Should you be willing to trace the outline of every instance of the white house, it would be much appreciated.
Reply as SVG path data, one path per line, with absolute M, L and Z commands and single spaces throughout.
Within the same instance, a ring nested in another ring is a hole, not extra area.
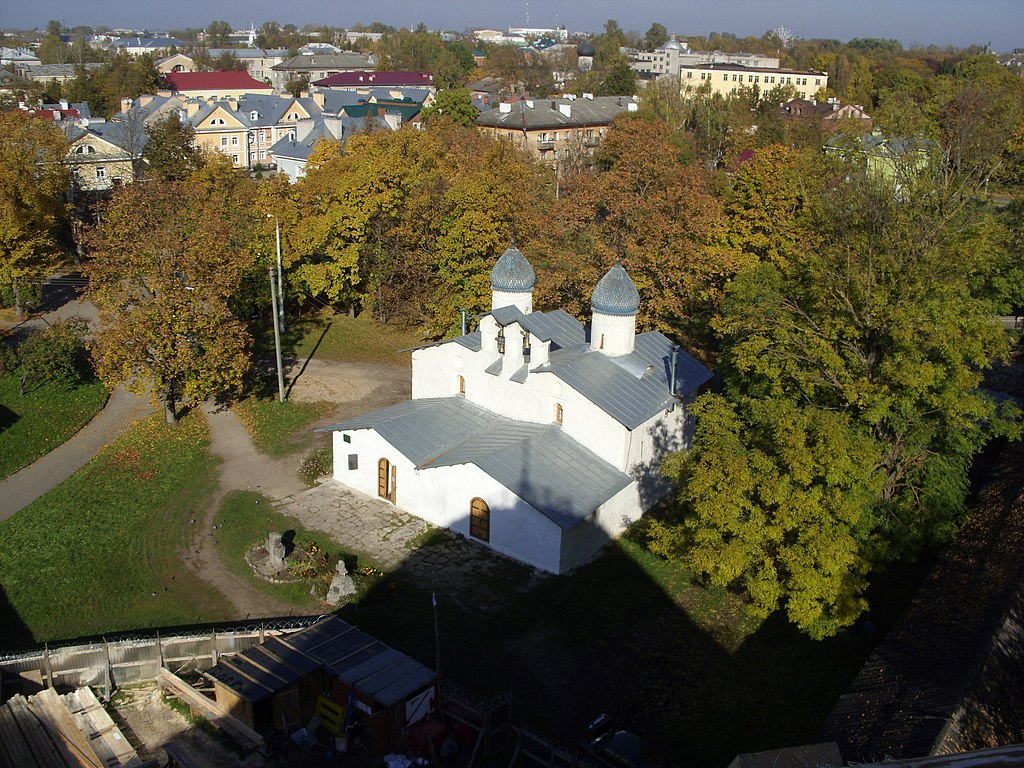
M 665 454 L 687 448 L 692 428 L 685 407 L 714 374 L 659 332 L 635 333 L 640 294 L 619 262 L 598 283 L 592 297 L 593 318 L 590 329 L 562 310 L 538 313 L 531 304 L 535 273 L 524 255 L 513 246 L 502 255 L 491 272 L 492 306 L 474 333 L 420 347 L 413 352 L 412 399 L 323 429 L 334 433 L 334 478 L 356 490 L 382 498 L 419 517 L 485 543 L 497 551 L 545 571 L 563 573 L 591 558 L 609 539 L 618 535 L 668 490 L 659 468 Z

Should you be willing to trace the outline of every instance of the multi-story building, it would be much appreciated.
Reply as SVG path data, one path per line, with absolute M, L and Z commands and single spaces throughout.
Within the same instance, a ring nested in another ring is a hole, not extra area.
M 652 52 L 638 52 L 631 66 L 642 76 L 656 77 L 663 76 L 678 76 L 681 67 L 713 63 L 733 64 L 748 67 L 778 68 L 780 63 L 779 58 L 742 52 L 730 53 L 719 51 L 698 51 L 690 49 L 685 41 L 680 41 L 673 38 Z
M 636 111 L 638 106 L 635 97 L 615 96 L 596 97 L 585 93 L 582 98 L 569 97 L 557 99 L 523 100 L 516 102 L 503 102 L 498 107 L 478 116 L 476 123 L 479 130 L 493 137 L 511 141 L 530 153 L 534 158 L 553 168 L 560 175 L 575 167 L 588 166 L 594 151 L 614 119 L 623 113 Z
M 287 49 L 238 48 L 240 49 L 210 49 L 206 52 L 215 60 L 224 53 L 228 53 L 244 64 L 250 76 L 259 81 L 274 83 L 275 75 L 273 68 L 289 58 L 289 53 Z
M 828 86 L 828 74 L 823 72 L 760 67 L 748 67 L 740 65 L 720 63 L 710 63 L 701 65 L 687 65 L 680 68 L 681 89 L 685 91 L 707 86 L 713 94 L 729 95 L 741 89 L 757 87 L 762 92 L 781 86 L 792 86 L 799 97 L 809 100 Z
M 184 96 L 202 99 L 221 98 L 240 98 L 246 94 L 258 94 L 271 95 L 274 91 L 273 87 L 255 79 L 246 72 L 238 71 L 216 71 L 214 72 L 173 72 L 166 74 L 164 78 L 170 91 Z
M 339 54 L 321 55 L 298 55 L 271 67 L 271 83 L 279 90 L 283 89 L 285 83 L 303 78 L 310 82 L 321 80 L 344 72 L 374 70 L 376 66 L 376 60 L 373 55 L 353 52 L 343 52 Z

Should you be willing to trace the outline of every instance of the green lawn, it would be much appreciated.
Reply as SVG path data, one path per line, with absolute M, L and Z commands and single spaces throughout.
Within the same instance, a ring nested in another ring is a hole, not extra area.
M 306 427 L 319 418 L 330 412 L 333 407 L 330 403 L 309 403 L 293 401 L 282 402 L 264 397 L 251 396 L 233 405 L 232 409 L 246 428 L 259 450 L 272 457 L 280 457 L 293 454 L 311 446 L 316 436 Z
M 417 330 L 394 325 L 381 325 L 365 313 L 354 319 L 341 315 L 327 315 L 304 317 L 291 320 L 282 339 L 282 350 L 286 357 L 302 359 L 313 356 L 319 359 L 408 365 L 410 360 L 408 353 L 397 354 L 399 350 L 422 344 L 424 340 Z M 274 353 L 273 326 L 262 329 L 256 337 L 257 355 L 272 360 Z
M 281 532 L 300 549 L 315 543 L 333 567 L 339 557 L 344 558 L 350 554 L 324 534 L 303 530 L 299 521 L 272 508 L 266 497 L 254 492 L 234 492 L 226 496 L 216 519 L 216 547 L 221 559 L 231 571 L 264 593 L 312 613 L 322 610 L 324 606 L 310 595 L 311 583 L 306 581 L 283 584 L 275 584 L 256 577 L 245 559 L 246 553 L 266 540 L 271 532 Z M 358 587 L 365 589 L 374 583 L 374 577 L 357 574 L 355 578 Z M 360 566 L 364 565 L 360 557 Z
M 186 572 L 178 558 L 196 531 L 191 521 L 201 514 L 203 501 L 215 486 L 215 466 L 207 451 L 208 431 L 201 415 L 187 415 L 178 426 L 167 426 L 158 414 L 140 423 L 62 485 L 0 524 L 0 622 L 4 628 L 2 645 L 8 648 L 83 636 L 220 620 L 232 616 L 226 601 Z
M 23 397 L 19 395 L 17 376 L 2 376 L 0 380 L 0 478 L 6 477 L 62 444 L 90 421 L 106 402 L 109 393 L 96 379 L 73 389 L 48 385 L 30 391 Z

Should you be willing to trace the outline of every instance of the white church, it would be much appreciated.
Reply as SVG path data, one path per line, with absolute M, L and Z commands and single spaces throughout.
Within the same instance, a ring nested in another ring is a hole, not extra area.
M 669 490 L 659 468 L 663 456 L 688 447 L 692 426 L 686 406 L 713 377 L 712 372 L 659 332 L 635 333 L 639 293 L 624 268 L 616 262 L 593 291 L 591 329 L 561 309 L 543 313 L 533 309 L 534 269 L 517 247 L 508 248 L 491 271 L 492 305 L 475 332 L 414 349 L 412 356 L 412 399 L 320 429 L 333 432 L 334 478 L 365 494 L 377 496 L 420 518 L 472 538 L 508 556 L 550 573 L 564 573 L 592 558 L 603 545 L 621 533 Z

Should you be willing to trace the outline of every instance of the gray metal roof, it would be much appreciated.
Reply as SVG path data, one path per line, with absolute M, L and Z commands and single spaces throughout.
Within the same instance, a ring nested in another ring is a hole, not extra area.
M 549 371 L 627 428 L 634 429 L 674 402 L 669 386 L 672 354 L 675 344 L 658 331 L 636 335 L 634 352 L 627 355 L 612 357 L 590 349 L 589 344 L 580 344 L 552 352 L 548 363 L 533 370 L 540 372 Z M 713 378 L 713 373 L 681 348 L 677 357 L 675 394 L 681 396 L 693 393 Z
M 474 464 L 561 527 L 570 530 L 631 482 L 631 478 L 568 436 L 557 426 L 517 421 L 496 415 L 460 397 L 411 400 L 323 428 L 318 431 L 343 431 L 372 428 L 419 468 Z
M 533 267 L 519 249 L 514 246 L 510 246 L 497 261 L 491 271 L 490 278 L 492 289 L 513 292 L 523 292 L 532 290 L 536 282 L 536 277 Z
M 482 113 L 476 119 L 476 125 L 513 130 L 536 130 L 610 125 L 616 116 L 628 111 L 630 104 L 636 105 L 630 96 L 599 96 L 594 98 L 524 100 L 512 103 L 510 112 L 502 112 L 500 107 Z M 568 115 L 562 111 L 561 107 L 567 107 Z
M 591 303 L 594 310 L 607 314 L 624 316 L 637 314 L 640 298 L 637 288 L 622 265 L 617 261 L 612 267 L 600 280 L 594 290 Z
M 507 326 L 516 322 L 540 340 L 553 342 L 557 348 L 582 343 L 586 340 L 586 332 L 583 324 L 563 310 L 556 310 L 549 312 L 534 312 L 526 316 L 517 307 L 509 306 L 494 309 L 489 313 L 501 327 Z

